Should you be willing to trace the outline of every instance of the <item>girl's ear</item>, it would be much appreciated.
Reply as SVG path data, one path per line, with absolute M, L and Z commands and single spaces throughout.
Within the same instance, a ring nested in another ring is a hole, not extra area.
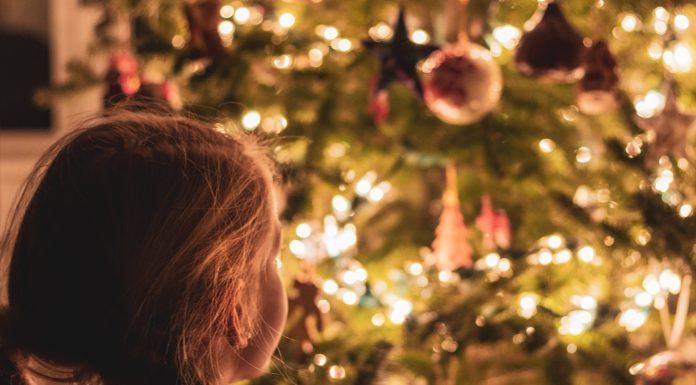
M 243 310 L 240 305 L 235 306 L 231 317 L 232 327 L 232 334 L 230 337 L 231 345 L 237 349 L 241 350 L 247 347 L 249 343 L 250 333 L 247 331 L 242 323 L 243 315 Z

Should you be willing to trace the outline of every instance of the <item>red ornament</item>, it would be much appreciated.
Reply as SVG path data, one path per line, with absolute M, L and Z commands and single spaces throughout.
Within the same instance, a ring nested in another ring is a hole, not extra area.
M 515 54 L 515 61 L 520 72 L 528 76 L 536 77 L 552 81 L 565 82 L 579 80 L 582 76 L 581 60 L 584 52 L 583 38 L 566 20 L 558 4 L 554 0 L 547 2 L 540 2 L 538 11 L 526 25 L 531 25 L 521 38 Z
M 137 62 L 134 56 L 127 52 L 118 52 L 111 55 L 110 62 L 106 75 L 107 87 L 107 91 L 104 97 L 104 104 L 109 105 L 114 104 L 133 96 L 138 92 L 141 86 L 141 81 Z
M 220 56 L 224 53 L 224 47 L 221 39 L 218 33 L 218 26 L 221 21 L 220 12 L 220 0 L 206 0 L 196 2 L 188 1 L 184 3 L 184 13 L 188 24 L 190 35 L 191 59 L 212 58 Z
M 446 123 L 455 124 L 467 124 L 477 121 L 496 106 L 500 98 L 502 90 L 502 75 L 499 67 L 488 50 L 478 45 L 470 43 L 461 43 L 448 46 L 433 53 L 422 65 L 423 77 L 424 98 L 428 107 L 435 115 Z
M 435 231 L 436 237 L 432 244 L 433 253 L 436 266 L 438 269 L 451 271 L 462 267 L 467 268 L 471 267 L 472 263 L 472 255 L 473 251 L 468 241 L 469 231 L 464 222 L 463 216 L 460 210 L 457 187 L 456 168 L 453 163 L 448 163 L 446 171 L 446 189 L 442 197 L 443 206 L 443 210 L 440 216 L 438 225 Z
M 493 250 L 497 248 L 506 249 L 510 247 L 511 237 L 510 223 L 507 214 L 502 210 L 494 210 L 490 196 L 483 196 L 481 199 L 481 211 L 476 220 L 476 226 L 480 229 L 483 234 L 483 244 L 488 250 Z
M 614 110 L 618 107 L 619 101 L 619 79 L 616 70 L 617 64 L 605 41 L 595 41 L 587 51 L 584 60 L 584 76 L 577 85 L 576 90 L 576 103 L 581 112 L 588 114 L 598 114 Z

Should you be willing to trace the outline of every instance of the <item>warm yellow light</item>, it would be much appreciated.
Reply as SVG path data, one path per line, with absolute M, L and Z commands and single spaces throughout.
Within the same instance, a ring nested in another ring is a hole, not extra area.
M 245 113 L 242 118 L 242 125 L 246 130 L 253 131 L 258 127 L 261 122 L 261 117 L 260 113 L 254 110 L 250 110 Z
M 389 39 L 393 36 L 393 32 L 390 26 L 383 22 L 381 22 L 374 26 L 369 29 L 368 33 L 373 40 L 380 41 L 385 41 Z
M 521 36 L 521 31 L 517 27 L 507 24 L 495 28 L 492 33 L 493 37 L 497 41 L 507 49 L 511 49 L 515 47 Z
M 288 29 L 292 27 L 295 23 L 296 21 L 295 16 L 291 13 L 288 12 L 281 14 L 278 19 L 278 22 L 281 27 Z
M 581 164 L 585 164 L 590 162 L 592 158 L 591 150 L 587 147 L 583 146 L 579 148 L 578 149 L 576 153 L 576 162 Z
M 621 26 L 623 30 L 627 32 L 631 32 L 635 31 L 638 26 L 639 21 L 636 15 L 632 14 L 627 14 L 622 18 L 621 22 Z
M 239 24 L 245 24 L 249 22 L 251 18 L 251 12 L 249 8 L 245 7 L 240 7 L 240 8 L 235 11 L 237 12 L 234 12 L 234 21 L 238 23 Z
M 413 31 L 411 35 L 411 41 L 417 44 L 425 44 L 429 42 L 430 41 L 430 37 L 428 33 L 424 30 L 420 29 Z
M 332 41 L 331 46 L 334 49 L 341 52 L 346 52 L 350 51 L 352 47 L 352 43 L 349 39 L 345 38 L 343 38 Z
M 690 22 L 689 18 L 686 15 L 682 14 L 678 14 L 674 17 L 674 21 L 673 21 L 675 29 L 680 30 L 678 31 L 683 31 L 689 28 Z
M 316 27 L 316 32 L 318 35 L 326 40 L 331 41 L 335 39 L 339 36 L 339 34 L 338 30 L 334 27 L 332 26 L 320 25 Z
M 554 150 L 555 146 L 555 144 L 553 140 L 546 138 L 544 138 L 539 141 L 538 145 L 541 152 L 546 153 L 550 153 Z
M 580 248 L 577 253 L 579 259 L 583 262 L 588 263 L 592 262 L 595 257 L 595 253 L 594 249 L 590 246 L 585 246 L 581 248 Z
M 218 24 L 218 31 L 221 36 L 226 37 L 224 36 L 229 36 L 233 34 L 235 30 L 235 26 L 234 25 L 231 21 L 225 20 Z
M 225 5 L 220 8 L 220 9 L 219 13 L 222 18 L 230 18 L 234 15 L 235 11 L 234 7 L 230 5 Z
M 686 203 L 684 204 L 682 204 L 679 209 L 679 216 L 683 218 L 687 218 L 688 217 L 692 214 L 693 210 L 692 206 L 690 204 Z

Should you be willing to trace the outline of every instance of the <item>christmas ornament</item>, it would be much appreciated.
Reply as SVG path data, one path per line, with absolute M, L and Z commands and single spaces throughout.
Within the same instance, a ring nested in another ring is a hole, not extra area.
M 630 372 L 636 376 L 636 385 L 672 385 L 676 379 L 688 372 L 696 369 L 696 362 L 675 351 L 663 351 L 652 356 L 644 361 L 634 365 L 630 368 Z
M 420 97 L 423 93 L 423 89 L 417 74 L 416 65 L 421 60 L 437 49 L 438 47 L 433 45 L 413 43 L 409 38 L 409 34 L 405 22 L 405 11 L 401 7 L 395 27 L 392 40 L 388 42 L 363 41 L 363 44 L 369 52 L 378 58 L 380 62 L 380 72 L 370 92 L 370 107 L 374 112 L 374 118 L 377 123 L 381 123 L 386 119 L 389 109 L 387 91 L 391 84 L 396 81 L 403 84 Z
M 696 118 L 696 114 L 685 113 L 681 111 L 677 105 L 675 87 L 674 81 L 668 81 L 664 87 L 665 105 L 663 110 L 656 116 L 648 118 L 636 118 L 636 122 L 641 128 L 647 132 L 652 143 L 648 148 L 646 156 L 646 166 L 653 167 L 657 165 L 660 158 L 664 156 L 671 156 L 675 159 L 685 158 L 687 154 L 688 143 L 687 139 L 690 131 Z
M 493 58 L 490 52 L 483 47 L 469 42 L 461 42 L 446 47 L 433 53 L 422 65 L 424 95 L 425 103 L 436 116 L 445 122 L 451 124 L 467 124 L 477 121 L 497 105 L 501 95 L 502 87 L 502 76 L 500 68 Z
M 554 0 L 546 2 L 540 2 L 538 11 L 525 25 L 526 32 L 522 35 L 515 54 L 515 62 L 520 72 L 526 75 L 552 81 L 565 82 L 577 80 L 582 76 L 581 60 L 584 52 L 583 38 L 566 20 L 559 6 Z
M 224 49 L 222 41 L 218 32 L 218 28 L 221 18 L 219 14 L 220 4 L 220 0 L 206 0 L 202 1 L 186 1 L 184 4 L 184 13 L 188 24 L 190 36 L 191 55 L 191 59 L 216 58 L 224 53 Z
M 576 87 L 576 103 L 581 112 L 592 115 L 607 112 L 616 109 L 619 103 L 619 89 L 618 85 L 619 79 L 616 70 L 617 64 L 605 41 L 601 40 L 593 42 L 592 46 L 588 48 L 583 61 L 584 73 L 583 77 Z
M 432 249 L 436 267 L 441 270 L 452 271 L 462 267 L 467 268 L 471 267 L 472 263 L 472 255 L 473 251 L 468 241 L 469 231 L 464 222 L 460 209 L 457 184 L 456 167 L 453 162 L 448 162 L 446 169 L 446 188 L 442 198 L 443 206 L 443 210 L 440 216 L 438 225 L 435 231 L 436 237 L 432 244 Z
M 481 211 L 479 215 L 476 219 L 476 226 L 480 229 L 483 234 L 483 244 L 488 250 L 493 250 L 497 247 L 502 249 L 506 249 L 510 247 L 511 239 L 511 233 L 509 220 L 504 210 L 494 210 L 490 196 L 483 196 L 481 199 Z
M 104 105 L 107 106 L 115 104 L 128 98 L 134 95 L 139 91 L 141 84 L 137 61 L 129 52 L 119 52 L 112 55 L 110 59 L 109 67 L 106 74 L 107 90 L 104 96 Z
M 312 274 L 305 272 L 293 280 L 293 287 L 295 294 L 288 300 L 289 315 L 288 319 L 293 321 L 287 333 L 289 337 L 299 342 L 301 348 L 304 353 L 308 354 L 313 351 L 313 341 L 315 341 L 319 333 L 323 331 L 323 326 L 322 313 L 317 305 L 317 301 L 320 291 L 319 287 L 314 281 Z

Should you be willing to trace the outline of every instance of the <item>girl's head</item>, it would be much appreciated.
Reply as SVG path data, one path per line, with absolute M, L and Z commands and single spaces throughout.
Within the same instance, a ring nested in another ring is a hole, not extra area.
M 281 237 L 272 195 L 273 174 L 267 160 L 248 139 L 224 135 L 203 123 L 182 117 L 118 110 L 100 117 L 55 144 L 38 164 L 25 189 L 6 240 L 7 300 L 0 342 L 20 367 L 36 372 L 41 365 L 55 372 L 68 369 L 77 382 L 98 380 L 106 384 L 222 384 L 258 375 L 264 370 L 277 343 L 286 315 L 286 299 L 275 265 Z

